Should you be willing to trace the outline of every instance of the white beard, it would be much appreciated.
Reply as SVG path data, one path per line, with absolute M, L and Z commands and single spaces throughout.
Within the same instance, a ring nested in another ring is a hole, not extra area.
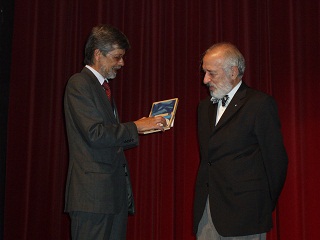
M 230 83 L 226 83 L 222 85 L 217 87 L 217 85 L 213 84 L 211 85 L 215 87 L 215 91 L 210 91 L 210 95 L 215 98 L 220 99 L 222 98 L 232 90 L 232 85 Z M 208 86 L 210 86 L 209 83 Z

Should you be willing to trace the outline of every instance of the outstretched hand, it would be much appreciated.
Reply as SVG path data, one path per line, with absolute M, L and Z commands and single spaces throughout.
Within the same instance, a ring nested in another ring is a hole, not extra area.
M 157 129 L 163 131 L 164 131 L 164 127 L 168 126 L 167 125 L 166 119 L 160 116 L 157 116 L 153 117 L 144 117 L 134 122 L 136 125 L 139 133 L 142 133 L 146 131 L 151 130 Z

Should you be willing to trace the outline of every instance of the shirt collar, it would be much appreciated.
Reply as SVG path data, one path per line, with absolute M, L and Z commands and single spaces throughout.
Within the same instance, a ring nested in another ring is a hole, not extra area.
M 105 80 L 108 82 L 108 80 L 104 78 L 101 74 L 90 66 L 88 65 L 84 66 L 89 69 L 97 78 L 101 85 L 102 85 Z
M 242 83 L 242 79 L 227 95 L 229 96 L 229 100 L 227 101 L 231 102 L 232 99 L 235 94 L 239 88 Z

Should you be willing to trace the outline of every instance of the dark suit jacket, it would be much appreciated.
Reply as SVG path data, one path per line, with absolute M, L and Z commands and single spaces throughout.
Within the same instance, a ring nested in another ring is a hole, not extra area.
M 276 104 L 271 96 L 247 87 L 243 82 L 216 126 L 214 127 L 217 105 L 212 103 L 209 97 L 199 104 L 198 113 L 198 134 L 201 159 L 196 182 L 194 209 L 194 232 L 197 232 L 198 225 L 204 211 L 207 197 L 209 193 L 210 210 L 213 222 L 219 234 L 223 236 L 242 236 L 266 232 L 272 228 L 272 212 L 285 182 L 288 161 L 282 138 Z
M 64 103 L 65 115 L 69 148 L 69 164 L 67 181 L 66 185 L 65 208 L 65 212 L 76 211 L 81 211 L 97 213 L 114 214 L 118 213 L 123 205 L 127 203 L 127 197 L 125 169 L 127 162 L 124 153 L 124 149 L 138 145 L 138 134 L 136 126 L 133 122 L 123 123 L 119 123 L 118 117 L 114 113 L 111 105 L 103 89 L 98 80 L 89 69 L 85 68 L 80 72 L 74 75 L 69 79 L 66 89 Z

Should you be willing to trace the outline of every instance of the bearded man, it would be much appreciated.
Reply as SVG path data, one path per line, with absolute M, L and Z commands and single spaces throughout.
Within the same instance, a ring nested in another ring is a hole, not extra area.
M 218 43 L 209 48 L 204 55 L 202 63 L 202 68 L 205 74 L 203 82 L 208 86 L 211 96 L 200 102 L 198 109 L 198 135 L 201 159 L 196 182 L 194 208 L 194 232 L 199 240 L 251 240 L 266 239 L 266 234 L 272 227 L 272 212 L 275 208 L 286 178 L 288 160 L 282 137 L 276 103 L 272 97 L 266 94 L 248 87 L 242 80 L 245 69 L 245 61 L 243 56 L 233 44 L 227 43 Z

